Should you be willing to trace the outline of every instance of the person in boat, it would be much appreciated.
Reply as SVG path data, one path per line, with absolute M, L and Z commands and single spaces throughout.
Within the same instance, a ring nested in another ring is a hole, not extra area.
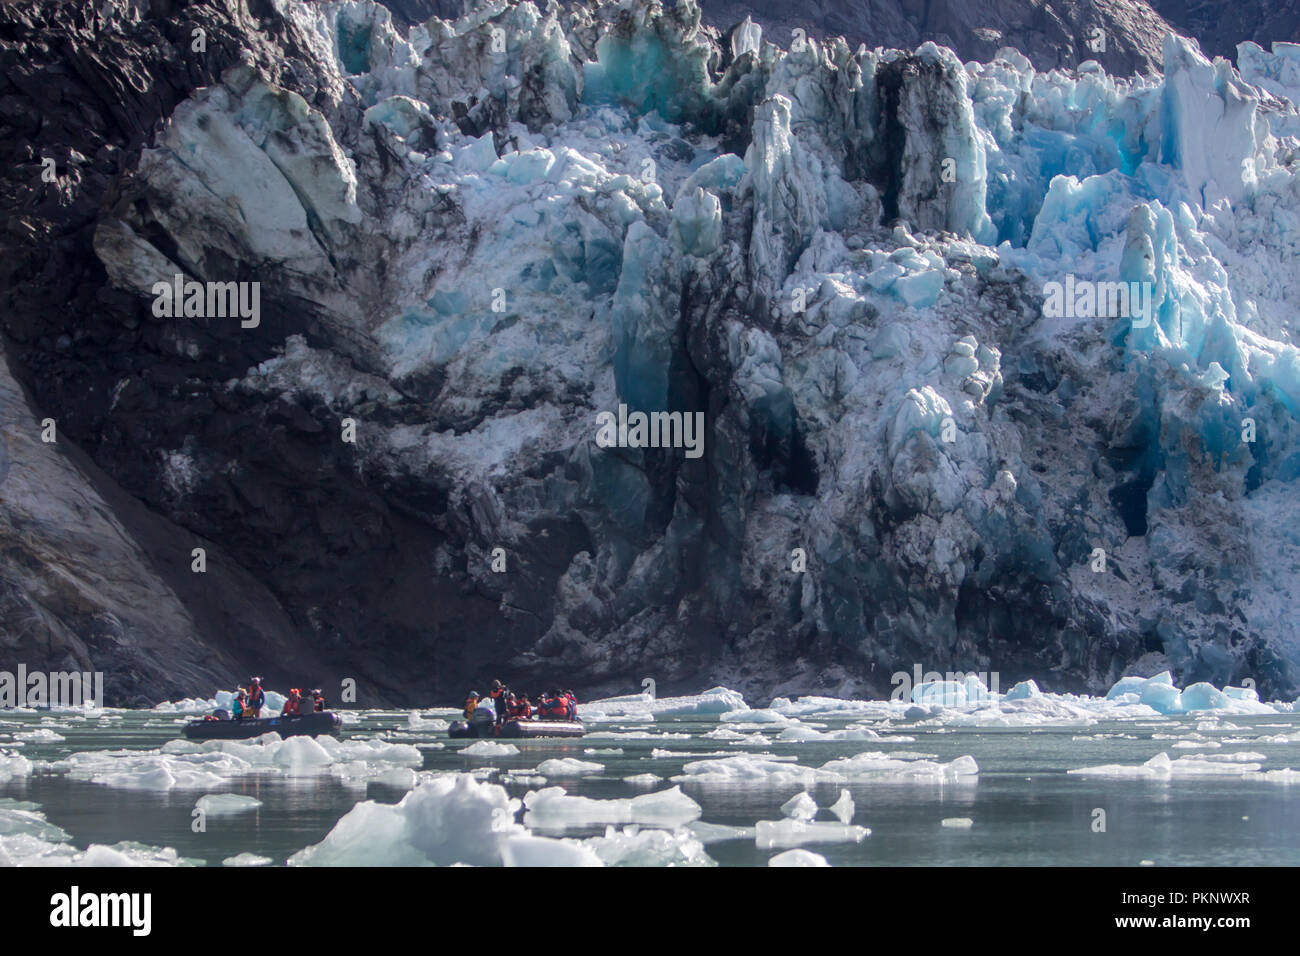
M 566 719 L 570 721 L 577 721 L 577 715 L 576 709 L 577 705 L 576 697 L 571 689 L 565 689 L 562 695 L 566 705 Z
M 526 695 L 521 693 L 517 695 L 511 694 L 509 701 L 508 719 L 513 720 L 526 720 L 530 718 L 532 713 L 531 704 Z
M 312 692 L 304 688 L 300 690 L 299 696 L 298 711 L 299 715 L 310 714 L 316 711 L 316 703 Z
M 260 677 L 253 677 L 250 681 L 250 686 L 247 693 L 246 710 L 245 717 L 260 718 L 262 709 L 265 705 L 265 694 L 261 686 Z
M 291 689 L 288 697 L 282 709 L 280 716 L 298 716 L 300 713 L 300 689 Z
M 567 720 L 567 704 L 561 695 L 552 690 L 545 693 L 541 702 L 539 716 L 541 720 Z
M 467 696 L 463 712 L 464 717 L 467 721 L 472 719 L 479 702 L 479 694 L 475 691 L 471 691 Z
M 506 707 L 508 690 L 502 682 L 494 679 L 490 691 L 490 697 L 493 707 L 493 711 L 496 717 L 498 723 L 503 722 L 506 718 L 507 709 Z
M 326 710 L 326 701 L 320 689 L 314 689 L 311 693 L 314 712 L 322 712 Z
M 247 693 L 243 687 L 237 689 L 237 692 L 232 702 L 231 711 L 232 718 L 237 720 L 241 719 L 247 715 Z

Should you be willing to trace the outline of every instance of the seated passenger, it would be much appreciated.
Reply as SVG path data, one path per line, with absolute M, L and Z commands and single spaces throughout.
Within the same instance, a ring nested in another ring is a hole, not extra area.
M 232 719 L 241 719 L 247 715 L 248 711 L 247 704 L 247 693 L 243 688 L 239 688 L 232 703 Z
M 577 715 L 576 710 L 577 706 L 576 697 L 571 689 L 563 691 L 563 698 L 566 704 L 566 720 L 573 721 L 577 721 Z
M 297 716 L 300 712 L 300 693 L 299 689 L 291 689 L 288 697 L 282 709 L 280 716 Z
M 324 712 L 327 708 L 326 701 L 320 689 L 314 689 L 311 693 L 312 710 L 307 712 Z
M 539 717 L 544 720 L 565 720 L 567 712 L 566 701 L 553 691 L 548 691 L 543 697 L 540 707 Z
M 471 720 L 479 701 L 479 694 L 475 691 L 471 691 L 466 698 L 463 714 L 466 720 Z
M 526 695 L 522 694 L 512 695 L 509 700 L 509 709 L 508 713 L 509 719 L 516 720 L 523 720 L 531 718 L 531 705 Z

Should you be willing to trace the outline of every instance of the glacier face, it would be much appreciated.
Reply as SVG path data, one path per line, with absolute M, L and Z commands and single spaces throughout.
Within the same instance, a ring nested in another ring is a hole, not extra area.
M 176 416 L 167 429 L 117 429 L 118 446 L 159 464 L 131 488 L 181 526 L 210 536 L 263 577 L 298 627 L 379 686 L 395 687 L 415 671 L 452 690 L 490 661 L 519 676 L 566 674 L 579 687 L 714 680 L 759 692 L 883 693 L 892 672 L 927 667 L 998 672 L 1056 689 L 1103 691 L 1144 654 L 1163 658 L 1185 684 L 1257 682 L 1266 694 L 1294 696 L 1300 681 L 1300 638 L 1289 609 L 1300 569 L 1292 483 L 1300 474 L 1300 356 L 1291 341 L 1300 245 L 1300 59 L 1294 46 L 1242 47 L 1240 72 L 1170 35 L 1163 75 L 1117 80 L 1093 64 L 1043 75 L 1014 50 L 967 65 L 932 43 L 910 53 L 811 41 L 783 51 L 749 20 L 726 37 L 700 27 L 695 5 L 632 0 L 565 9 L 491 0 L 454 22 L 433 19 L 400 35 L 385 8 L 363 0 L 276 4 L 276 29 L 296 39 L 296 74 L 277 80 L 246 62 L 178 105 L 98 221 L 94 248 L 115 288 L 132 294 L 145 323 L 151 283 L 180 271 L 200 280 L 260 280 L 267 320 L 244 366 L 226 353 L 243 332 L 213 319 L 159 330 L 191 377 L 239 415 L 240 438 Z M 619 407 L 706 414 L 703 458 L 668 449 L 596 446 L 596 415 Z M 1045 311 L 1049 284 L 1144 289 L 1150 309 L 1135 316 L 1082 299 Z M 284 448 L 250 469 L 248 446 Z M 356 423 L 356 445 L 337 442 L 342 419 Z

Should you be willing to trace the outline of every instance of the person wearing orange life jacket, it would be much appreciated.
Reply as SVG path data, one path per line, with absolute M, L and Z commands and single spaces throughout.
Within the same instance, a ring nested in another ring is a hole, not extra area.
M 567 689 L 563 692 L 562 697 L 566 705 L 566 719 L 570 721 L 577 721 L 577 716 L 576 710 L 577 706 L 576 697 L 572 690 Z
M 463 715 L 466 720 L 472 720 L 475 711 L 479 702 L 479 694 L 475 691 L 471 691 L 466 698 Z
M 507 710 L 508 692 L 506 687 L 498 680 L 493 680 L 489 695 L 492 700 L 494 714 L 498 723 L 504 722 L 507 716 Z
M 261 686 L 260 677 L 253 677 L 250 681 L 247 698 L 245 717 L 260 718 L 262 708 L 265 704 L 265 694 Z
M 237 692 L 231 706 L 231 715 L 233 719 L 241 719 L 248 715 L 247 700 L 247 694 L 244 688 L 238 688 Z
M 539 717 L 544 720 L 565 720 L 567 712 L 566 701 L 553 691 L 548 691 L 543 696 L 540 707 Z
M 281 716 L 298 716 L 300 712 L 300 690 L 295 688 L 290 690 L 288 698 L 282 708 Z
M 508 713 L 509 719 L 516 720 L 525 720 L 531 717 L 532 710 L 531 705 L 526 695 L 521 694 L 517 695 L 512 695 L 509 701 L 509 709 Z

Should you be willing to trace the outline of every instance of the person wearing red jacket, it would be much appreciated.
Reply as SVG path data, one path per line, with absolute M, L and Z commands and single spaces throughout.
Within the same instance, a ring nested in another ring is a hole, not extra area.
M 299 689 L 291 689 L 288 697 L 282 709 L 280 716 L 296 716 L 300 714 L 300 693 Z
M 508 714 L 510 719 L 519 720 L 526 720 L 531 718 L 532 714 L 532 709 L 531 704 L 527 696 L 522 693 L 511 697 Z
M 544 720 L 566 720 L 567 706 L 563 698 L 553 691 L 548 691 L 543 695 L 540 706 L 539 717 Z

